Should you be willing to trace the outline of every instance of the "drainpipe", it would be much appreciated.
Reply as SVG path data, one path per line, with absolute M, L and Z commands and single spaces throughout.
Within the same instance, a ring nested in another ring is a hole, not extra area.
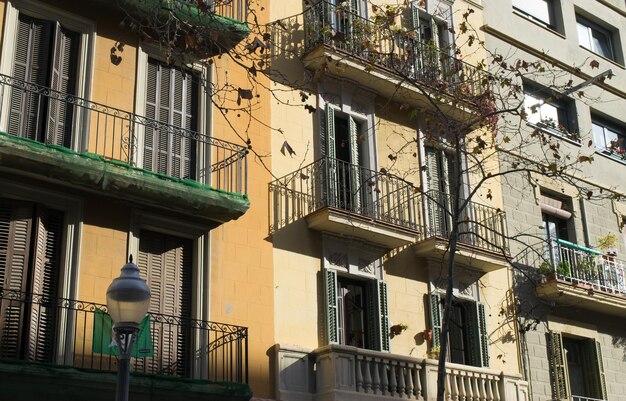
M 590 242 L 588 228 L 587 217 L 586 208 L 586 204 L 584 198 L 580 197 L 579 200 L 581 212 L 581 216 L 583 232 L 585 244 L 585 246 L 589 248 L 591 247 Z

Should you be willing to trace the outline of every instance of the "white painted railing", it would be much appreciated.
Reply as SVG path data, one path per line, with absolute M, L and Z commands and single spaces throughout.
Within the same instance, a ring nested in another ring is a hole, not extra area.
M 446 388 L 446 395 L 445 399 L 451 401 L 461 400 L 470 401 L 501 401 L 500 386 L 500 375 L 481 371 L 475 371 L 469 370 L 466 366 L 462 369 L 447 369 L 445 388 Z
M 356 391 L 372 394 L 378 394 L 393 397 L 423 400 L 422 394 L 421 375 L 420 376 L 421 366 L 417 360 L 390 354 L 386 354 L 360 349 L 356 349 L 355 362 Z

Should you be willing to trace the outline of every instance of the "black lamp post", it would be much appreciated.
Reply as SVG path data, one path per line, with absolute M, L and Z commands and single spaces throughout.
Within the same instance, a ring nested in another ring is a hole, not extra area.
M 133 344 L 137 336 L 141 322 L 147 313 L 151 294 L 145 280 L 141 279 L 138 267 L 132 263 L 132 255 L 128 263 L 123 266 L 119 277 L 114 279 L 107 290 L 107 308 L 113 322 L 113 329 L 119 349 L 118 364 L 118 371 L 116 401 L 128 401 L 130 362 Z

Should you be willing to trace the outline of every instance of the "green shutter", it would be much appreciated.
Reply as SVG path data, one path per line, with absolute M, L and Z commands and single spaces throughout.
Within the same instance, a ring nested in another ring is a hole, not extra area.
M 350 194 L 352 198 L 352 206 L 356 212 L 361 209 L 361 178 L 358 135 L 357 130 L 357 124 L 353 118 L 349 115 L 349 128 L 350 146 L 351 170 L 351 176 L 352 184 L 350 190 Z
M 441 343 L 441 300 L 440 295 L 436 292 L 430 292 L 428 296 L 429 296 L 429 309 L 430 327 L 432 331 L 432 342 L 431 347 L 440 347 Z
M 367 338 L 368 348 L 379 351 L 390 351 L 389 336 L 388 300 L 387 297 L 387 287 L 386 282 L 379 280 L 370 280 L 367 285 L 367 313 L 368 317 Z
M 448 237 L 445 222 L 446 215 L 445 206 L 445 195 L 442 191 L 442 177 L 438 150 L 431 148 L 426 148 L 427 187 L 428 188 L 426 200 L 429 219 L 429 236 L 437 236 Z
M 327 171 L 328 177 L 327 181 L 328 185 L 328 192 L 327 190 L 328 198 L 327 205 L 333 207 L 338 207 L 340 203 L 338 197 L 339 192 L 338 185 L 338 178 L 337 176 L 338 172 L 336 156 L 335 127 L 334 114 L 334 109 L 327 102 L 325 107 L 326 123 L 326 144 L 327 146 L 326 151 Z
M 549 332 L 547 335 L 547 343 L 550 368 L 551 380 L 553 387 L 553 393 L 554 399 L 561 400 L 570 399 L 570 392 L 569 377 L 567 365 L 566 355 L 564 351 L 562 337 L 560 333 L 556 332 Z
M 479 352 L 480 358 L 480 365 L 477 366 L 488 367 L 489 365 L 489 337 L 487 329 L 486 314 L 485 307 L 484 303 L 476 302 L 477 314 L 477 319 L 476 326 L 478 327 L 479 331 L 480 348 Z
M 601 347 L 600 343 L 594 339 L 588 339 L 583 342 L 582 347 L 582 366 L 584 370 L 585 386 L 594 398 L 605 400 L 607 399 L 607 393 L 605 379 L 605 374 L 603 364 Z
M 338 335 L 338 315 L 337 292 L 337 275 L 336 271 L 329 269 L 322 269 L 323 277 L 324 296 L 326 304 L 326 343 L 331 344 L 335 344 L 339 342 Z

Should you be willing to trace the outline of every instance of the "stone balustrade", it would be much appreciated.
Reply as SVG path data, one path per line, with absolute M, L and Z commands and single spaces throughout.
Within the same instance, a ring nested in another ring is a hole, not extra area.
M 340 345 L 329 345 L 311 351 L 298 347 L 289 347 L 276 345 L 274 354 L 276 359 L 277 399 L 283 401 L 326 401 L 387 400 L 408 399 L 430 401 L 436 400 L 437 378 L 437 360 L 416 358 Z M 446 370 L 445 401 L 528 401 L 528 385 L 519 375 L 500 372 L 488 369 L 449 363 Z

